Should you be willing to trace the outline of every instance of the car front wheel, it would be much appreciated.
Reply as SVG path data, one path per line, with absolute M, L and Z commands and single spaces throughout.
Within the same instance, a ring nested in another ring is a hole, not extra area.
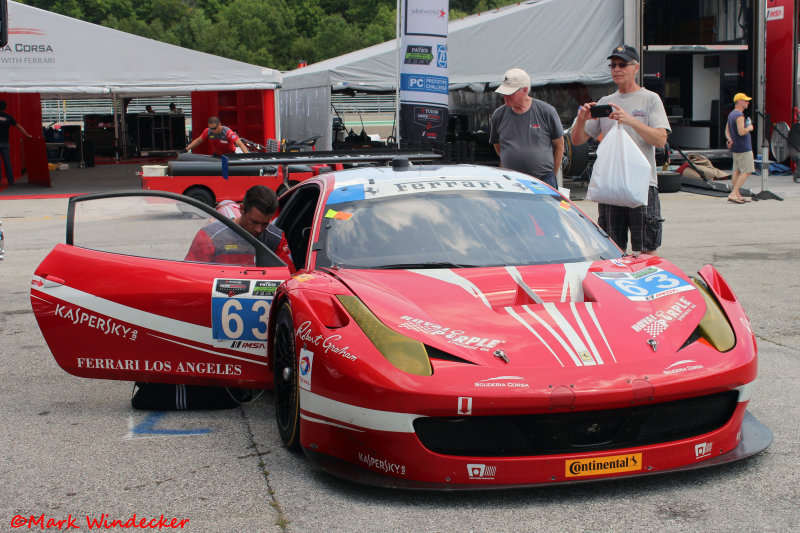
M 277 317 L 274 335 L 274 386 L 276 421 L 283 444 L 290 449 L 299 449 L 300 420 L 298 370 L 298 364 L 291 307 L 287 302 L 282 305 Z

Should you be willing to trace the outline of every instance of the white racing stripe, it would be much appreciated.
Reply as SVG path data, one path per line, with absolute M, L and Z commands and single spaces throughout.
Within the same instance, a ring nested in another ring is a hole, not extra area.
M 506 266 L 505 268 L 512 278 L 524 291 L 536 304 L 540 304 L 544 303 L 542 299 L 525 283 L 521 275 L 516 267 L 510 266 Z
M 43 293 L 68 303 L 80 310 L 85 310 L 100 314 L 146 329 L 172 336 L 208 345 L 212 349 L 206 349 L 186 344 L 189 347 L 226 357 L 232 357 L 231 355 L 216 351 L 208 342 L 213 337 L 211 328 L 197 325 L 129 307 L 65 285 L 61 285 L 45 289 L 41 288 L 35 289 Z M 255 358 L 266 360 L 266 354 L 248 354 Z M 43 280 L 40 276 L 33 279 Z M 49 303 L 49 300 L 41 299 Z
M 757 379 L 755 379 L 751 382 L 736 388 L 735 390 L 739 392 L 738 402 L 744 402 L 750 400 L 755 389 Z
M 301 414 L 301 419 L 316 423 L 328 425 L 357 432 L 362 432 L 363 434 L 364 430 L 341 424 L 334 423 L 327 420 L 324 420 Z
M 598 363 L 592 356 L 581 338 L 569 322 L 552 302 L 544 303 L 544 308 L 564 334 L 571 345 L 582 365 L 587 366 L 591 366 Z
M 598 364 L 604 364 L 604 362 L 587 330 L 585 325 L 583 321 L 580 317 L 575 303 L 571 301 L 570 305 L 573 315 L 582 332 L 587 344 L 591 351 L 595 359 Z
M 592 319 L 595 326 L 599 332 L 605 343 L 607 348 L 613 359 L 615 363 L 617 362 L 614 354 L 612 350 L 605 334 L 598 320 L 594 311 L 592 302 L 586 302 L 586 308 L 590 315 Z
M 199 351 L 201 351 L 224 357 L 243 361 L 264 366 L 268 366 L 268 361 L 258 361 L 245 357 L 238 356 L 200 347 L 157 335 L 150 333 L 151 336 L 162 340 L 190 348 Z
M 565 366 L 558 356 L 539 334 L 536 330 L 532 328 L 530 324 L 526 321 L 510 307 L 506 307 L 505 310 L 513 317 L 538 338 L 542 344 L 546 347 L 559 363 L 563 367 Z
M 568 294 L 572 302 L 584 302 L 584 293 L 582 288 L 582 284 L 592 263 L 593 262 L 582 262 L 578 263 L 564 263 L 565 275 L 562 290 L 561 301 L 566 303 Z
M 565 351 L 569 354 L 576 366 L 583 366 L 583 363 L 575 352 L 571 348 L 562 337 L 533 311 L 526 305 L 522 305 L 523 309 L 548 331 L 559 343 Z
M 478 288 L 473 283 L 457 274 L 451 270 L 447 269 L 408 269 L 408 271 L 455 285 L 461 287 L 473 296 L 479 298 L 487 307 L 491 308 L 487 299 Z
M 374 410 L 341 402 L 301 389 L 300 394 L 300 408 L 310 413 L 347 424 L 370 430 L 406 433 L 415 433 L 412 422 L 423 415 Z

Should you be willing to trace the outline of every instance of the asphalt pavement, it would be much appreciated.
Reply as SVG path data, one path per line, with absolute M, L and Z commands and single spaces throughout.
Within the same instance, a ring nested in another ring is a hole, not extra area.
M 800 380 L 800 232 L 797 227 L 800 210 L 800 187 L 787 176 L 770 177 L 768 189 L 784 198 L 737 205 L 718 197 L 681 192 L 661 195 L 665 227 L 661 253 L 689 273 L 711 262 L 721 271 L 745 307 L 758 341 L 760 362 L 758 386 L 748 409 L 776 435 L 769 450 L 737 463 L 688 472 L 577 485 L 463 493 L 404 491 L 361 486 L 322 473 L 301 455 L 284 450 L 274 424 L 273 403 L 269 392 L 243 407 L 227 411 L 154 413 L 133 411 L 130 406 L 131 383 L 88 380 L 69 375 L 57 366 L 36 325 L 28 296 L 32 271 L 56 243 L 63 242 L 67 194 L 137 188 L 139 165 L 120 164 L 53 172 L 53 187 L 46 189 L 24 183 L 0 190 L 0 216 L 6 232 L 6 260 L 0 263 L 0 354 L 0 531 L 49 528 L 93 529 L 97 521 L 121 521 L 110 531 L 120 531 L 147 519 L 141 529 L 178 529 L 196 532 L 301 532 L 356 531 L 360 532 L 579 531 L 800 531 L 800 393 L 797 385 Z M 596 204 L 582 201 L 577 205 L 596 217 Z M 760 192 L 760 176 L 753 176 L 745 186 Z

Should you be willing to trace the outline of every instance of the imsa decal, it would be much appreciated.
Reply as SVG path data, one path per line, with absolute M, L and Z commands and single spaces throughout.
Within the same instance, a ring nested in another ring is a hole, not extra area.
M 642 471 L 642 453 L 635 454 L 631 454 L 583 459 L 569 460 L 565 461 L 565 477 L 577 477 L 602 475 L 625 472 Z

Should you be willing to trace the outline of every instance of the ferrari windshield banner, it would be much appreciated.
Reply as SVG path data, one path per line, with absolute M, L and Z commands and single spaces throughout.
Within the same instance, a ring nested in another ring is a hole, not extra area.
M 444 143 L 447 127 L 448 100 L 447 43 L 449 4 L 447 0 L 401 0 L 400 79 L 400 141 L 407 146 L 423 146 Z

